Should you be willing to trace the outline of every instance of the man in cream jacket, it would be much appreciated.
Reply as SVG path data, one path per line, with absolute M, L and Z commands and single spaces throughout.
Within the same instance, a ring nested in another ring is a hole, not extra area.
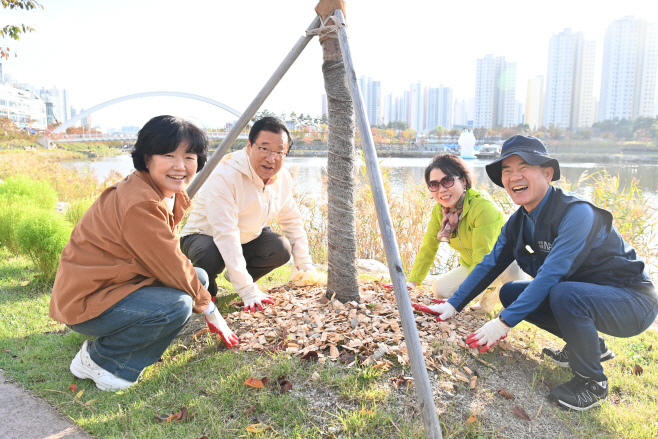
M 308 241 L 299 210 L 293 198 L 293 184 L 289 172 L 283 168 L 283 162 L 292 145 L 292 139 L 286 126 L 277 118 L 265 117 L 256 122 L 251 129 L 246 148 L 225 156 L 200 190 L 197 201 L 181 234 L 181 250 L 192 262 L 195 267 L 203 268 L 211 278 L 208 290 L 214 297 L 217 293 L 216 276 L 226 268 L 225 276 L 233 285 L 236 292 L 244 302 L 245 310 L 262 310 L 262 303 L 273 303 L 272 297 L 261 292 L 255 281 L 290 260 L 291 254 L 294 260 L 294 273 L 310 272 L 317 275 L 309 254 Z M 285 237 L 273 232 L 267 224 L 275 219 L 284 231 Z

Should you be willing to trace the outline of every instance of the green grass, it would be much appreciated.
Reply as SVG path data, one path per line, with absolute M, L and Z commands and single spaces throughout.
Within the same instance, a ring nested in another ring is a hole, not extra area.
M 0 248 L 0 367 L 11 377 L 45 399 L 93 435 L 100 438 L 199 438 L 204 435 L 211 438 L 260 437 L 313 438 L 341 437 L 348 438 L 424 438 L 421 419 L 412 404 L 414 388 L 393 390 L 389 378 L 401 374 L 410 375 L 409 368 L 382 372 L 369 367 L 349 368 L 342 365 L 309 363 L 284 353 L 273 354 L 228 350 L 207 334 L 195 341 L 189 334 L 176 340 L 164 354 L 161 361 L 146 369 L 138 385 L 121 392 L 113 393 L 98 391 L 91 380 L 76 380 L 68 370 L 69 364 L 85 338 L 47 317 L 51 285 L 39 283 L 35 270 L 27 259 L 15 257 Z M 554 408 L 554 416 L 563 420 L 566 429 L 555 433 L 555 437 L 602 437 L 649 438 L 658 436 L 658 373 L 655 366 L 658 362 L 658 335 L 656 331 L 649 331 L 629 339 L 606 338 L 617 357 L 605 367 L 612 388 L 611 395 L 601 408 L 584 413 L 571 413 Z M 560 341 L 524 322 L 509 337 L 519 349 L 503 357 L 499 349 L 479 357 L 500 367 L 529 368 L 532 379 L 522 384 L 547 392 L 547 383 L 558 384 L 571 379 L 569 371 L 537 357 L 547 340 Z M 499 433 L 478 423 L 467 425 L 454 400 L 440 416 L 444 429 L 444 438 L 500 438 Z M 293 383 L 293 391 L 282 395 L 276 392 L 250 388 L 243 384 L 247 378 L 284 376 Z M 195 415 L 193 421 L 178 423 L 160 423 L 154 416 L 177 412 L 183 406 Z M 262 288 L 286 282 L 291 269 L 287 265 L 260 281 Z M 245 428 L 258 422 L 272 427 L 260 433 L 249 434 Z M 230 298 L 234 290 L 221 274 L 217 282 L 225 289 L 224 297 Z M 457 364 L 470 358 L 465 352 L 457 351 L 451 360 Z M 630 372 L 636 363 L 644 368 L 643 374 L 638 376 Z M 496 404 L 501 400 L 492 393 L 487 403 Z M 67 389 L 74 382 L 81 396 Z M 200 329 L 204 326 L 200 318 L 193 323 Z M 458 393 L 468 393 L 466 386 L 460 385 Z

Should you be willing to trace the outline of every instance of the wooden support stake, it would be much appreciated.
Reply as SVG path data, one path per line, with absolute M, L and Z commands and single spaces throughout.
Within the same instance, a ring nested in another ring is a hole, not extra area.
M 299 39 L 292 49 L 235 124 L 217 149 L 208 160 L 205 166 L 196 176 L 186 190 L 191 199 L 198 191 L 208 178 L 214 169 L 231 146 L 238 137 L 240 133 L 247 125 L 258 110 L 304 49 L 314 36 L 305 35 Z M 318 27 L 321 21 L 317 16 L 306 30 L 312 30 Z
M 410 298 L 407 290 L 405 277 L 387 202 L 371 131 L 364 104 L 359 87 L 353 63 L 347 33 L 345 27 L 345 17 L 339 8 L 333 13 L 344 27 L 338 29 L 339 42 L 347 76 L 347 80 L 354 105 L 357 122 L 361 137 L 362 147 L 365 157 L 366 166 L 375 203 L 379 224 L 394 290 L 412 370 L 417 396 L 419 400 L 423 422 L 427 438 L 434 439 L 441 439 L 442 435 L 423 354 L 415 322 Z

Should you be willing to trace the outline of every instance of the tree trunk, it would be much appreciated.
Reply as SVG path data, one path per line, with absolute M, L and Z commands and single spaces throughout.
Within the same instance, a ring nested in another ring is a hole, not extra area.
M 356 267 L 356 219 L 355 210 L 356 188 L 356 153 L 354 144 L 355 130 L 354 108 L 347 82 L 338 39 L 325 37 L 320 39 L 323 50 L 323 64 L 322 68 L 327 96 L 328 115 L 328 263 L 327 298 L 331 299 L 335 293 L 335 298 L 343 303 L 350 301 L 359 301 L 358 273 Z M 344 8 L 344 2 L 322 0 L 315 9 L 324 19 L 337 8 L 332 5 L 340 2 Z M 321 12 L 323 6 L 330 10 Z

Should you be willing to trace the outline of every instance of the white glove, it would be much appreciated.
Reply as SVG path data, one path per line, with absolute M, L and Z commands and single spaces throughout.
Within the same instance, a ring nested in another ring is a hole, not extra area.
M 417 286 L 415 282 L 407 282 L 406 285 L 408 289 L 408 290 L 412 290 L 416 288 L 416 286 Z
M 496 319 L 489 321 L 474 333 L 467 338 L 466 343 L 470 347 L 474 347 L 483 346 L 480 350 L 481 353 L 487 351 L 497 342 L 505 338 L 511 328 L 496 318 Z
M 319 274 L 318 273 L 316 269 L 313 264 L 303 264 L 298 267 L 298 269 L 299 271 L 304 272 L 310 272 L 315 274 Z
M 318 284 L 325 284 L 327 280 L 326 274 L 322 273 L 318 273 L 314 266 L 311 264 L 303 264 L 298 268 L 294 265 L 290 276 L 290 280 L 294 286 L 306 286 Z
M 257 285 L 253 283 L 253 290 L 242 296 L 241 297 L 244 303 L 244 311 L 250 310 L 252 312 L 256 312 L 257 307 L 259 311 L 263 311 L 263 307 L 262 304 L 265 303 L 273 305 L 274 303 L 274 298 L 261 292 Z
M 428 307 L 435 311 L 439 316 L 435 319 L 438 321 L 445 321 L 449 319 L 456 313 L 456 309 L 448 302 L 446 302 L 435 305 Z
M 214 303 L 212 301 L 203 313 L 207 322 L 210 332 L 219 334 L 222 339 L 229 348 L 233 347 L 240 343 L 239 339 L 231 330 L 227 325 Z

